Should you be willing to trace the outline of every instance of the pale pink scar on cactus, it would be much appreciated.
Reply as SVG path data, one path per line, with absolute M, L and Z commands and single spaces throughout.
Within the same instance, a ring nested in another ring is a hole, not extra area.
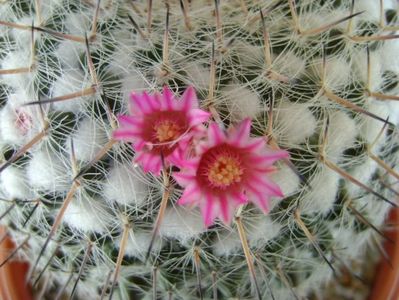
M 196 155 L 188 158 L 185 163 L 179 163 L 182 167 L 180 172 L 174 173 L 174 177 L 178 184 L 185 188 L 182 196 L 177 203 L 181 205 L 190 204 L 194 206 L 199 206 L 206 226 L 211 226 L 216 218 L 220 218 L 224 223 L 229 224 L 233 217 L 235 211 L 240 205 L 251 202 L 258 206 L 266 214 L 269 210 L 270 197 L 284 197 L 280 187 L 267 176 L 276 169 L 272 164 L 279 159 L 288 157 L 288 152 L 281 150 L 273 150 L 268 147 L 263 137 L 250 137 L 251 120 L 246 119 L 226 132 L 215 123 L 209 125 L 207 136 L 198 145 Z
M 162 167 L 162 156 L 166 164 L 170 165 L 171 161 L 178 159 L 188 146 L 194 135 L 203 127 L 202 123 L 208 121 L 210 114 L 199 108 L 197 97 L 193 87 L 188 87 L 185 91 L 180 99 L 176 98 L 172 92 L 168 87 L 163 87 L 163 94 L 157 93 L 151 95 L 145 92 L 141 94 L 132 93 L 129 111 L 129 115 L 123 115 L 118 118 L 120 126 L 114 133 L 114 139 L 131 142 L 132 146 L 136 153 L 135 160 L 142 167 L 145 172 L 151 172 L 159 176 Z

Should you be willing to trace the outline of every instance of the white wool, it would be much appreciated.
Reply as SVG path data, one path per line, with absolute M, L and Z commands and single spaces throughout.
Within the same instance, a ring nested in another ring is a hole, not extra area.
M 100 199 L 92 198 L 86 195 L 84 191 L 77 191 L 78 195 L 72 199 L 71 203 L 67 207 L 63 220 L 63 222 L 67 223 L 70 227 L 83 232 L 92 232 L 103 233 L 107 231 L 107 226 L 110 224 L 114 217 L 107 211 L 107 207 L 104 202 Z
M 152 235 L 150 232 L 135 232 L 133 228 L 129 233 L 128 239 L 126 244 L 125 255 L 135 257 L 140 259 L 144 259 L 147 253 L 150 243 Z M 161 248 L 162 243 L 160 238 L 156 238 L 153 244 L 151 251 L 153 253 L 157 253 Z M 116 247 L 119 248 L 121 241 L 121 237 L 119 237 L 115 243 Z
M 51 89 L 51 93 L 52 97 L 57 97 L 62 96 L 73 93 L 78 92 L 86 88 L 90 87 L 89 74 L 84 74 L 81 70 L 75 69 L 64 72 L 54 83 Z M 80 112 L 84 106 L 87 103 L 95 97 L 93 96 L 86 96 L 84 97 L 77 97 L 69 99 L 64 101 L 54 102 L 53 106 L 55 110 L 68 112 L 68 111 L 76 113 Z
M 399 40 L 395 39 L 392 40 L 384 43 L 381 48 L 381 53 L 382 61 L 381 61 L 383 69 L 392 71 L 398 74 L 399 72 Z
M 299 188 L 300 182 L 299 176 L 295 174 L 287 165 L 282 163 L 277 171 L 271 174 L 271 178 L 281 189 L 284 195 L 284 197 L 287 197 L 297 192 Z
M 361 165 L 357 166 L 350 171 L 350 174 L 356 179 L 367 186 L 371 187 L 372 189 L 372 186 L 370 186 L 369 181 L 372 177 L 377 169 L 378 165 L 376 162 L 367 156 L 364 161 Z M 346 184 L 348 193 L 351 197 L 355 197 L 362 194 L 366 192 L 363 188 L 349 181 L 345 181 L 348 183 Z
M 234 49 L 237 51 L 237 54 L 241 65 L 249 67 L 256 67 L 258 68 L 264 64 L 264 50 L 263 46 L 255 46 L 248 43 L 244 43 L 240 41 L 236 42 Z
M 399 102 L 397 101 L 387 101 L 388 105 L 390 114 L 390 121 L 398 126 L 399 126 Z
M 275 113 L 275 132 L 277 140 L 281 143 L 289 145 L 293 145 L 298 144 L 303 142 L 315 132 L 317 124 L 317 122 L 315 118 L 309 109 L 308 109 L 306 104 L 293 103 L 287 100 L 282 100 L 279 105 Z
M 276 237 L 280 232 L 282 225 L 277 222 L 273 222 L 271 218 L 267 216 L 262 215 L 256 218 L 250 219 L 246 222 L 245 227 L 247 237 L 250 247 L 261 247 L 267 243 L 270 240 Z
M 363 0 L 359 1 L 355 1 L 355 5 L 354 10 L 356 12 L 360 12 L 365 11 L 354 19 L 356 20 L 362 20 L 374 22 L 379 22 L 380 18 L 380 1 L 372 0 Z
M 142 173 L 141 168 L 135 168 L 132 163 L 126 164 L 128 165 L 115 164 L 107 175 L 104 185 L 104 198 L 111 203 L 116 202 L 123 205 L 142 205 L 148 197 L 149 187 L 145 180 L 145 175 Z
M 317 172 L 315 172 L 309 182 L 311 188 L 304 196 L 300 201 L 301 211 L 306 214 L 318 213 L 323 214 L 327 213 L 332 207 L 335 200 L 336 195 L 338 191 L 340 176 L 335 172 L 324 165 L 320 165 Z
M 357 126 L 355 121 L 345 113 L 340 111 L 337 111 L 330 114 L 330 121 L 328 129 L 327 139 L 327 143 L 325 147 L 326 158 L 334 162 L 338 162 L 344 150 L 349 148 L 353 146 L 358 132 Z
M 240 121 L 246 118 L 254 119 L 261 113 L 262 109 L 261 100 L 258 94 L 248 88 L 239 85 L 231 84 L 221 89 L 221 96 L 224 104 L 226 105 L 229 112 L 232 120 L 236 122 Z
M 194 210 L 189 210 L 185 208 L 181 207 L 171 207 L 166 209 L 159 232 L 160 236 L 168 238 L 173 238 L 179 240 L 181 244 L 185 245 L 188 241 L 197 237 L 203 232 L 205 231 L 202 218 L 199 212 Z
M 369 144 L 374 142 L 377 137 L 382 129 L 384 125 L 381 121 L 375 119 L 368 116 L 362 116 L 362 121 L 360 127 L 360 134 Z M 373 113 L 382 118 L 386 120 L 389 116 L 389 121 L 395 123 L 395 118 L 399 118 L 394 114 L 396 113 L 389 110 L 389 105 L 384 101 L 370 100 L 367 109 L 369 112 Z M 384 138 L 386 131 L 379 139 L 376 144 L 378 149 L 378 145 L 386 143 L 385 142 Z
M 194 86 L 196 90 L 201 89 L 207 90 L 209 88 L 210 80 L 210 69 L 206 67 L 204 67 L 201 63 L 194 61 L 191 62 L 184 65 L 183 69 L 186 74 L 184 77 L 186 84 Z
M 70 172 L 70 168 L 55 153 L 52 153 L 48 150 L 41 150 L 36 152 L 32 153 L 32 157 L 29 161 L 27 168 L 27 175 L 30 185 L 35 189 L 40 190 L 44 190 L 48 192 L 65 192 L 69 190 L 71 184 L 71 180 L 73 176 Z
M 305 72 L 306 60 L 297 55 L 292 51 L 284 51 L 273 58 L 273 64 L 271 68 L 276 72 L 284 76 L 288 76 L 289 79 L 291 79 L 299 76 Z
M 129 71 L 128 69 L 128 74 L 122 78 L 122 85 L 121 90 L 123 94 L 123 102 L 126 106 L 127 108 L 129 101 L 131 92 L 141 93 L 142 92 L 148 90 L 150 84 L 144 76 L 144 75 L 140 73 L 136 70 L 130 69 Z
M 10 32 L 10 36 L 18 43 L 19 47 L 27 48 L 30 49 L 32 42 L 32 35 L 31 30 L 23 30 L 16 28 L 12 28 Z M 36 26 L 36 18 L 34 15 L 29 16 L 29 17 L 25 16 L 21 18 L 16 20 L 17 25 L 18 24 L 31 26 L 33 21 L 34 21 Z M 35 42 L 41 34 L 40 32 L 36 31 L 34 33 Z
M 367 245 L 370 241 L 370 235 L 373 233 L 371 229 L 363 231 L 363 232 L 355 234 L 352 229 L 345 226 L 339 227 L 334 227 L 330 230 L 333 236 L 334 241 L 336 241 L 336 248 L 341 250 L 339 252 L 341 253 L 340 257 L 344 259 L 345 257 L 348 261 L 346 262 L 349 263 L 349 258 L 358 258 L 363 255 L 368 248 Z
M 0 180 L 3 190 L 9 198 L 24 199 L 22 200 L 28 199 L 32 199 L 34 196 L 33 192 L 30 188 L 28 183 L 26 179 L 26 175 L 24 174 L 24 170 L 20 168 L 12 166 L 10 166 L 3 170 L 0 174 Z
M 69 13 L 66 18 L 64 22 L 65 22 L 66 31 L 70 34 L 79 36 L 83 37 L 90 32 L 92 23 L 90 18 L 86 15 L 81 13 Z
M 14 51 L 9 52 L 1 61 L 1 69 L 4 70 L 22 68 L 26 68 L 30 67 L 31 63 L 31 58 L 30 47 L 25 47 Z M 21 89 L 23 90 L 32 85 L 33 77 L 33 72 L 24 72 L 26 73 L 0 75 L 0 80 L 6 84 L 16 89 Z
M 220 231 L 212 244 L 212 250 L 215 256 L 230 256 L 235 254 L 240 251 L 241 247 L 241 244 L 239 236 L 235 231 L 231 231 L 223 230 L 224 231 Z
M 92 160 L 100 149 L 105 145 L 108 140 L 107 135 L 103 127 L 91 118 L 85 118 L 79 123 L 76 131 L 69 137 L 66 142 L 66 146 L 68 153 L 71 153 L 71 138 L 73 139 L 73 143 L 75 152 L 76 159 L 80 161 L 88 161 Z
M 131 49 L 127 48 L 130 46 L 124 43 L 119 46 L 122 48 L 117 49 L 113 55 L 112 59 L 109 64 L 108 66 L 108 70 L 115 74 L 119 76 L 123 74 L 124 75 L 128 75 L 131 71 L 132 68 L 134 71 L 134 61 L 131 55 Z M 130 47 L 134 47 L 135 46 L 131 43 Z M 120 42 L 119 38 L 117 42 Z M 134 72 L 137 73 L 136 69 Z
M 0 130 L 3 140 L 8 143 L 19 146 L 23 145 L 27 142 L 43 128 L 42 118 L 41 117 L 37 106 L 22 106 L 25 102 L 34 100 L 32 96 L 23 90 L 17 92 L 8 96 L 7 103 L 0 111 Z
M 382 82 L 382 62 L 385 58 L 383 60 L 378 51 L 370 51 L 370 66 L 371 70 L 370 91 L 377 91 L 380 86 L 381 86 Z M 367 71 L 368 67 L 367 66 L 367 54 L 365 49 L 361 49 L 355 50 L 354 48 L 352 56 L 353 69 L 356 74 L 355 78 L 359 78 L 366 86 L 367 83 Z
M 339 89 L 343 87 L 350 82 L 351 72 L 351 66 L 344 58 L 338 57 L 332 57 L 326 59 L 325 74 L 324 83 L 326 87 L 330 88 L 332 90 Z M 318 80 L 322 80 L 323 74 L 323 63 L 322 59 L 315 59 L 311 64 L 311 71 Z
M 62 40 L 55 51 L 55 55 L 59 60 L 62 64 L 64 66 L 71 69 L 76 69 L 80 67 L 81 63 L 80 58 L 85 56 L 85 48 L 84 44 L 68 40 Z

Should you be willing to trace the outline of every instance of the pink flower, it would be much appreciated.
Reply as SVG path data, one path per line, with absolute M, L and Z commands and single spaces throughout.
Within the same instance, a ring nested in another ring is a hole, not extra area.
M 198 101 L 193 87 L 188 87 L 182 96 L 180 100 L 176 99 L 171 91 L 168 87 L 163 87 L 163 94 L 155 93 L 154 95 L 150 95 L 145 92 L 140 95 L 133 93 L 131 95 L 130 115 L 123 115 L 118 118 L 120 126 L 114 133 L 114 139 L 131 142 L 133 148 L 136 152 L 135 161 L 139 163 L 143 168 L 145 172 L 152 172 L 158 175 L 162 168 L 162 160 L 161 156 L 163 156 L 166 163 L 170 163 L 173 157 L 179 157 L 187 147 L 194 134 L 204 125 L 201 124 L 209 119 L 210 114 L 198 108 Z
M 275 170 L 272 164 L 277 160 L 288 157 L 288 153 L 282 150 L 276 151 L 267 147 L 264 138 L 250 138 L 251 120 L 245 119 L 238 126 L 231 128 L 225 133 L 215 122 L 209 125 L 207 138 L 199 145 L 197 155 L 188 159 L 180 172 L 174 174 L 177 183 L 186 189 L 178 201 L 179 205 L 191 204 L 200 207 L 206 227 L 212 225 L 215 218 L 219 217 L 224 223 L 229 224 L 237 207 L 248 202 L 253 202 L 266 214 L 269 210 L 269 199 L 273 196 L 283 197 L 282 192 L 278 185 L 271 181 L 267 175 Z

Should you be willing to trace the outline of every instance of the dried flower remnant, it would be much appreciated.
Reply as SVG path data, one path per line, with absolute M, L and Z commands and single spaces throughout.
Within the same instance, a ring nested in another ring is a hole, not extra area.
M 164 87 L 162 94 L 157 93 L 150 95 L 145 92 L 140 95 L 132 93 L 131 98 L 130 114 L 119 116 L 120 128 L 114 132 L 114 138 L 120 140 L 131 142 L 133 148 L 136 152 L 135 161 L 141 165 L 145 172 L 151 172 L 158 175 L 162 167 L 162 155 L 168 164 L 172 161 L 174 157 L 181 155 L 188 146 L 192 138 L 202 127 L 202 123 L 208 120 L 210 114 L 198 108 L 198 100 L 192 87 L 187 88 L 180 99 L 176 98 L 168 87 Z
M 215 123 L 211 123 L 208 129 L 207 137 L 199 143 L 197 155 L 187 159 L 180 172 L 174 173 L 174 177 L 180 186 L 186 188 L 178 202 L 179 205 L 191 204 L 200 207 L 205 225 L 210 227 L 216 218 L 220 218 L 224 223 L 229 224 L 237 207 L 248 202 L 253 202 L 266 214 L 269 210 L 269 199 L 274 196 L 283 197 L 282 191 L 279 186 L 272 181 L 267 175 L 275 170 L 273 163 L 282 158 L 288 157 L 288 153 L 282 150 L 276 151 L 268 148 L 264 139 L 260 137 L 256 138 L 250 136 L 251 120 L 245 119 L 241 123 L 225 132 Z

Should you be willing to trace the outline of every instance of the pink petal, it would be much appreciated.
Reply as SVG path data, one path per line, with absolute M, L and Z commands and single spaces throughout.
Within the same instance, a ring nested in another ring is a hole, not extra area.
M 250 188 L 247 192 L 248 198 L 250 202 L 252 202 L 258 206 L 264 213 L 268 213 L 270 211 L 269 202 L 269 197 L 264 195 L 256 189 Z
M 176 181 L 180 186 L 184 187 L 189 185 L 195 181 L 195 173 L 192 174 L 184 172 L 176 172 L 172 174 L 174 175 L 173 176 Z
M 171 110 L 174 108 L 175 104 L 174 102 L 177 101 L 174 99 L 174 95 L 173 93 L 169 88 L 169 87 L 165 85 L 163 88 L 163 97 L 164 103 L 163 103 L 166 110 Z
M 246 195 L 242 193 L 237 193 L 233 195 L 232 196 L 232 200 L 238 205 L 240 205 L 248 203 L 248 199 Z
M 217 123 L 213 122 L 211 123 L 210 124 L 208 130 L 208 142 L 209 146 L 214 146 L 220 144 L 224 142 L 226 138 L 226 136 L 224 132 L 219 126 Z
M 210 113 L 200 109 L 191 109 L 188 114 L 189 122 L 190 126 L 195 126 L 197 125 L 208 121 L 211 115 Z
M 280 159 L 288 157 L 288 152 L 284 151 L 275 151 L 267 153 L 263 153 L 259 155 L 255 155 L 247 156 L 246 159 L 247 162 L 256 165 L 253 167 L 267 167 L 274 163 L 276 161 Z
M 130 129 L 120 129 L 122 128 L 115 130 L 113 133 L 113 138 L 117 140 L 122 140 L 133 141 L 140 137 L 141 133 L 142 132 L 135 132 Z
M 135 107 L 141 111 L 142 112 L 146 114 L 150 113 L 152 110 L 151 106 L 147 100 L 149 96 L 146 92 L 143 92 L 142 96 L 134 93 L 131 94 L 132 109 Z
M 220 206 L 221 218 L 224 223 L 228 225 L 229 225 L 232 219 L 233 211 L 230 199 L 225 195 L 222 195 L 219 202 Z
M 162 168 L 162 162 L 160 157 L 151 153 L 147 152 L 141 152 L 136 154 L 135 161 L 142 166 L 143 170 L 147 173 L 150 172 L 155 174 L 156 175 L 160 175 L 160 172 Z
M 229 143 L 235 146 L 240 146 L 242 142 L 249 139 L 250 130 L 251 126 L 251 120 L 248 118 L 246 118 L 233 130 L 229 133 L 228 137 Z
M 185 91 L 182 96 L 183 108 L 181 108 L 185 111 L 188 111 L 192 109 L 194 109 L 198 107 L 198 101 L 194 88 L 191 86 L 189 86 Z
M 215 199 L 210 195 L 208 193 L 205 197 L 205 203 L 203 203 L 200 207 L 205 226 L 208 227 L 212 225 L 215 218 L 216 218 L 217 214 L 217 208 L 215 204 Z
M 259 176 L 253 176 L 253 178 L 251 178 L 251 182 L 255 184 L 256 184 L 256 188 L 263 191 L 269 195 L 277 196 L 279 197 L 283 197 L 284 195 L 281 190 L 281 189 L 278 185 L 267 178 Z
M 143 93 L 143 96 L 146 101 L 151 108 L 152 111 L 160 110 L 160 104 L 156 99 L 156 97 L 148 95 L 147 93 Z
M 178 205 L 184 205 L 193 203 L 199 201 L 201 197 L 201 191 L 197 184 L 195 183 L 193 183 L 186 187 L 181 197 L 177 202 Z
M 134 117 L 126 115 L 121 115 L 117 117 L 120 124 L 126 125 L 130 125 L 134 127 L 141 126 L 142 126 L 143 122 L 141 118 L 137 117 Z

